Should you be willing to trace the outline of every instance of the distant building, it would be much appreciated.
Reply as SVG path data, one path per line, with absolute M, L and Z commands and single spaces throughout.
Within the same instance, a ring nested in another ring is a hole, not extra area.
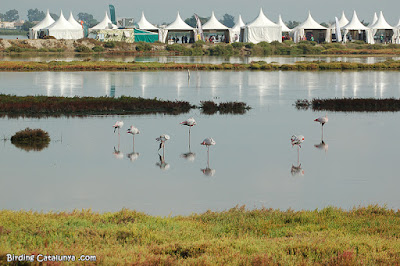
M 117 24 L 118 27 L 127 28 L 133 28 L 134 26 L 134 18 L 120 18 L 122 19 L 118 19 Z

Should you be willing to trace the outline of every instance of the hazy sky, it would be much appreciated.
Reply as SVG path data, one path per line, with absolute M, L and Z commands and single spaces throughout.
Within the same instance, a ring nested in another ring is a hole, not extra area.
M 356 11 L 360 20 L 371 22 L 373 16 L 373 12 L 383 11 L 386 19 L 390 24 L 397 24 L 400 17 L 400 0 L 344 0 L 328 1 L 304 0 L 300 1 L 296 0 L 263 1 L 257 0 L 236 1 L 218 0 L 187 1 L 177 0 L 162 1 L 156 0 L 151 1 L 111 0 L 88 0 L 84 1 L 80 0 L 57 1 L 51 0 L 18 0 L 16 1 L 2 1 L 0 8 L 0 13 L 3 13 L 10 9 L 18 9 L 21 18 L 26 18 L 27 10 L 31 8 L 37 8 L 41 10 L 50 9 L 50 12 L 59 14 L 61 8 L 66 14 L 71 10 L 75 16 L 80 12 L 92 13 L 97 20 L 102 20 L 109 4 L 115 5 L 117 17 L 133 17 L 137 21 L 140 19 L 141 11 L 144 11 L 147 19 L 152 23 L 156 24 L 164 22 L 171 22 L 175 19 L 178 9 L 183 19 L 190 17 L 195 13 L 201 16 L 208 17 L 214 9 L 217 18 L 220 19 L 226 13 L 236 16 L 241 13 L 244 22 L 251 22 L 258 14 L 260 6 L 268 18 L 276 22 L 278 18 L 278 13 L 282 15 L 284 21 L 294 20 L 299 21 L 304 21 L 307 16 L 309 9 L 317 22 L 325 22 L 334 21 L 334 16 L 340 16 L 343 9 L 347 17 L 350 21 L 354 8 Z

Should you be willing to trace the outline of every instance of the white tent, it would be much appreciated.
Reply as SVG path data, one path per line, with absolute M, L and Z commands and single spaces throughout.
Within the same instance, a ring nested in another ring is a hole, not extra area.
M 393 39 L 393 43 L 398 44 L 400 44 L 400 18 L 399 21 L 396 26 L 395 25 L 393 30 L 394 32 Z
M 108 15 L 106 11 L 104 19 L 100 23 L 95 26 L 91 28 L 90 29 L 90 30 L 105 29 L 117 29 L 118 27 L 112 23 L 108 16 Z
M 161 30 L 159 34 L 161 43 L 162 42 L 166 42 L 169 33 L 182 34 L 188 33 L 190 34 L 190 38 L 194 38 L 194 30 L 196 30 L 184 22 L 180 16 L 179 11 L 175 20 L 175 21 L 168 25 L 165 29 Z
M 353 16 L 350 22 L 343 27 L 342 28 L 344 31 L 344 35 L 345 37 L 343 41 L 344 42 L 348 41 L 346 37 L 349 32 L 351 37 L 352 35 L 352 39 L 356 39 L 356 40 L 360 39 L 360 33 L 361 35 L 364 30 L 364 33 L 365 39 L 367 43 L 372 43 L 373 41 L 373 34 L 372 36 L 371 31 L 369 28 L 362 24 L 358 18 L 356 11 L 353 11 Z M 364 40 L 363 36 L 361 39 Z
M 265 16 L 261 7 L 258 17 L 252 22 L 247 25 L 241 29 L 241 38 L 243 38 L 243 42 L 259 43 L 264 41 L 267 42 L 277 41 L 282 42 L 282 27 L 274 23 Z
M 46 15 L 44 19 L 29 30 L 29 38 L 32 39 L 37 39 L 37 33 L 43 28 L 45 28 L 49 26 L 55 22 L 53 18 L 50 15 L 49 11 L 48 9 Z
M 210 18 L 202 27 L 203 30 L 228 30 L 228 27 L 227 27 L 217 20 L 215 16 L 214 12 L 213 10 Z
M 307 18 L 303 23 L 302 23 L 293 29 L 292 28 L 293 38 L 294 42 L 298 42 L 304 38 L 310 39 L 310 36 L 313 36 L 315 41 L 319 42 L 323 42 L 327 40 L 328 39 L 329 41 L 329 37 L 330 31 L 325 27 L 316 22 L 312 17 L 310 11 Z
M 72 10 L 70 13 L 70 18 L 69 16 L 68 22 L 77 29 L 81 29 L 83 28 L 82 25 L 77 22 L 74 18 L 72 14 Z
M 215 16 L 215 15 L 213 10 L 210 18 L 202 27 L 203 33 L 208 34 L 206 33 L 210 34 L 212 33 L 217 35 L 218 36 L 220 34 L 224 36 L 224 41 L 229 41 L 230 39 L 230 33 L 229 28 L 224 25 L 220 22 L 219 22 Z
M 282 27 L 282 32 L 289 32 L 292 30 L 290 29 L 289 29 L 283 21 L 280 14 L 279 13 L 278 23 L 276 23 Z
M 393 27 L 388 24 L 385 19 L 381 10 L 377 21 L 369 27 L 373 30 L 372 31 L 373 36 L 378 35 L 378 39 L 379 38 L 381 43 L 385 42 L 386 43 L 392 40 L 394 33 Z
M 233 42 L 238 42 L 240 39 L 240 32 L 241 28 L 245 26 L 245 24 L 242 19 L 241 15 L 239 15 L 238 20 L 235 25 L 234 25 L 230 31 L 231 44 Z
M 41 31 L 43 31 L 45 35 L 54 37 L 57 39 L 79 39 L 84 37 L 83 29 L 81 28 L 79 29 L 75 27 L 70 23 L 67 21 L 63 15 L 62 11 L 61 11 L 59 19 L 51 25 L 47 27 L 42 29 Z
M 342 11 L 342 15 L 340 19 L 339 20 L 339 26 L 342 30 L 343 27 L 349 23 L 349 21 L 346 17 L 344 11 Z M 336 23 L 334 23 L 329 27 L 333 33 L 336 33 Z
M 145 17 L 144 13 L 143 11 L 140 19 L 138 23 L 139 29 L 150 31 L 158 31 L 158 28 L 156 27 L 148 21 Z
M 369 25 L 371 26 L 375 24 L 377 22 L 378 18 L 376 12 L 374 12 L 373 20 L 371 24 Z

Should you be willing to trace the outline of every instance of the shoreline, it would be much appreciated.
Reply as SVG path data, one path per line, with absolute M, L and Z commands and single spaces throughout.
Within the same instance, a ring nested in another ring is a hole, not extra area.
M 229 63 L 216 64 L 184 63 L 133 62 L 97 61 L 72 61 L 68 62 L 64 61 L 36 62 L 28 61 L 0 61 L 0 71 L 7 72 L 23 72 L 60 71 L 129 71 L 133 72 L 138 71 L 174 71 L 178 70 L 185 71 L 189 70 L 216 71 L 245 71 L 249 70 L 254 71 L 345 71 L 349 70 L 358 71 L 373 71 L 392 70 L 396 71 L 400 70 L 400 61 L 389 60 L 382 62 L 372 64 L 362 63 L 336 62 L 308 61 L 303 61 L 292 64 L 286 64 L 268 63 L 264 61 L 254 61 L 249 64 Z

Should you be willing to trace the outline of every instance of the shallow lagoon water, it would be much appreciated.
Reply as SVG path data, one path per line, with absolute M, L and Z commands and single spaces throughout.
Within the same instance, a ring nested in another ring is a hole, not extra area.
M 153 98 L 188 100 L 195 105 L 204 100 L 226 101 L 237 100 L 247 103 L 254 108 L 244 115 L 203 115 L 198 109 L 184 115 L 106 116 L 65 118 L 21 119 L 0 118 L 0 136 L 7 138 L 24 127 L 41 128 L 49 132 L 52 139 L 49 148 L 39 152 L 27 152 L 14 147 L 8 140 L 0 144 L 1 187 L 0 200 L 2 209 L 67 210 L 87 208 L 97 211 L 115 211 L 125 207 L 156 215 L 182 215 L 210 210 L 218 211 L 244 204 L 250 208 L 263 207 L 296 210 L 322 208 L 330 205 L 345 208 L 370 204 L 386 204 L 391 208 L 400 208 L 397 188 L 400 184 L 397 161 L 400 150 L 397 141 L 400 131 L 400 113 L 328 113 L 329 121 L 324 130 L 324 141 L 328 150 L 315 148 L 321 141 L 321 126 L 312 120 L 326 113 L 296 110 L 293 106 L 295 99 L 311 99 L 315 97 L 400 97 L 400 77 L 397 72 L 192 72 L 189 83 L 186 72 L 62 72 L 0 73 L 1 93 L 27 95 L 33 94 L 75 96 L 129 95 Z M 166 144 L 165 159 L 169 169 L 159 169 L 158 143 L 154 139 L 162 133 L 167 133 L 172 137 Z M 196 154 L 193 162 L 181 157 L 188 152 L 188 128 L 178 124 L 192 115 L 198 123 L 191 131 L 191 152 Z M 290 146 L 290 137 L 294 134 L 304 134 L 305 141 L 300 150 L 301 169 L 292 173 L 292 166 L 297 166 L 297 149 Z M 217 141 L 216 146 L 210 148 L 210 168 L 216 171 L 213 176 L 205 175 L 202 170 L 207 168 L 207 149 L 199 144 L 204 138 L 211 136 Z M 125 133 L 131 123 L 142 131 L 135 138 L 135 152 L 140 154 L 132 162 L 128 156 L 132 151 L 132 136 Z M 118 146 L 118 134 L 114 134 L 112 127 L 116 120 L 125 121 Z

